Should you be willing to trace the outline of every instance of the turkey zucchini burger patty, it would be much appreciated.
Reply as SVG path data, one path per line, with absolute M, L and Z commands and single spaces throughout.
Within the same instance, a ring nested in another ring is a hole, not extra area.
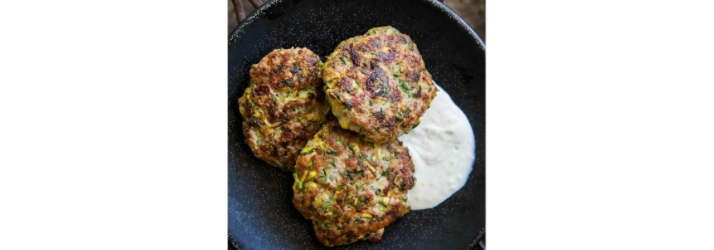
M 340 43 L 331 55 L 329 55 L 323 67 L 322 78 L 325 83 L 325 91 L 333 113 L 337 118 L 341 127 L 360 133 L 369 141 L 383 143 L 392 140 L 416 127 L 419 123 L 419 119 L 429 107 L 437 91 L 414 42 L 406 35 L 391 27 L 387 26 L 370 29 L 365 35 L 351 38 Z
M 250 71 L 250 83 L 243 95 L 239 100 L 239 109 L 243 119 L 243 131 L 247 142 L 256 157 L 276 167 L 290 170 L 294 167 L 297 156 L 306 143 L 320 128 L 325 122 L 329 108 L 322 90 L 323 84 L 320 78 L 320 60 L 318 56 L 308 49 L 303 48 L 275 49 L 267 55 L 257 64 L 253 65 Z
M 395 139 L 382 144 L 372 143 L 364 140 L 356 133 L 341 128 L 335 120 L 323 126 L 301 151 L 294 170 L 293 203 L 303 216 L 312 220 L 315 233 L 319 241 L 328 247 L 352 243 L 359 240 L 367 240 L 376 241 L 380 240 L 385 227 L 410 211 L 407 195 L 408 191 L 413 188 L 415 181 L 413 176 L 414 168 L 408 149 Z

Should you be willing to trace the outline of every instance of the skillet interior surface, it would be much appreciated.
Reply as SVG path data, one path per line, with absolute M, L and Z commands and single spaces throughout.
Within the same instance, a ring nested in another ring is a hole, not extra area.
M 474 31 L 446 7 L 432 0 L 361 0 L 274 0 L 265 4 L 248 17 L 233 31 L 228 40 L 228 240 L 239 249 L 328 249 L 317 241 L 310 221 L 302 217 L 292 204 L 292 175 L 256 159 L 248 146 L 242 133 L 242 119 L 236 102 L 248 85 L 250 67 L 275 48 L 306 47 L 323 57 L 328 55 L 342 40 L 363 34 L 372 27 L 391 25 L 412 38 L 422 55 L 427 68 L 436 83 L 444 89 L 464 112 L 471 123 L 476 140 L 476 160 L 466 185 L 451 197 L 433 209 L 413 211 L 386 228 L 382 240 L 376 243 L 363 241 L 336 248 L 343 249 L 473 249 L 485 233 L 485 47 Z

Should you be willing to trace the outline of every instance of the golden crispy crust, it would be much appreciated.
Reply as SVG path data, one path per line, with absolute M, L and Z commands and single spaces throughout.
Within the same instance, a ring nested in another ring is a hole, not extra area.
M 338 118 L 341 127 L 360 133 L 369 141 L 381 143 L 394 139 L 417 126 L 420 118 L 429 106 L 437 91 L 416 46 L 408 36 L 391 27 L 387 26 L 370 29 L 365 35 L 351 38 L 341 42 L 327 60 L 323 67 L 322 78 L 325 83 L 325 91 L 333 113 Z
M 293 185 L 294 196 L 293 203 L 303 216 L 312 220 L 317 239 L 326 246 L 334 246 L 352 243 L 359 240 L 377 241 L 381 239 L 383 228 L 411 210 L 406 195 L 414 185 L 414 167 L 408 149 L 395 139 L 381 145 L 365 141 L 356 133 L 342 129 L 334 120 L 326 124 L 306 145 L 297 161 L 293 175 L 295 181 Z
M 246 142 L 250 147 L 257 158 L 261 159 L 276 167 L 292 170 L 299 152 L 305 144 L 326 121 L 326 115 L 329 111 L 329 106 L 326 102 L 323 91 L 319 91 L 323 86 L 320 76 L 320 61 L 318 56 L 310 50 L 303 48 L 294 48 L 290 49 L 275 49 L 250 69 L 250 85 L 239 100 L 239 106 L 240 112 L 243 117 L 243 132 L 246 138 Z

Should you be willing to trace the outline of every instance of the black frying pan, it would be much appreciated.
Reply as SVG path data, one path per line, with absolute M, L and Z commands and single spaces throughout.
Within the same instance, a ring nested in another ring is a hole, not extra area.
M 474 31 L 454 13 L 440 3 L 430 0 L 276 0 L 265 4 L 248 17 L 233 31 L 228 40 L 228 240 L 239 249 L 325 249 L 317 240 L 310 221 L 302 217 L 292 204 L 292 175 L 270 166 L 254 157 L 241 132 L 242 119 L 236 103 L 248 83 L 250 67 L 275 48 L 306 47 L 323 57 L 329 54 L 341 40 L 363 34 L 372 27 L 390 25 L 409 35 L 418 46 L 427 67 L 435 82 L 448 92 L 452 99 L 465 113 L 472 125 L 476 139 L 476 159 L 470 177 L 463 188 L 434 209 L 413 211 L 386 228 L 381 242 L 373 243 L 364 241 L 336 248 L 343 249 L 474 249 L 483 237 L 485 228 L 485 47 Z

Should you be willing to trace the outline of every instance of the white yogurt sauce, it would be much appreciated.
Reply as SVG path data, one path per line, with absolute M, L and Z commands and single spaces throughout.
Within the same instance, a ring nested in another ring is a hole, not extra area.
M 471 126 L 466 116 L 455 104 L 444 90 L 437 86 L 439 90 L 430 107 L 421 118 L 420 125 L 409 133 L 398 138 L 409 150 L 415 169 L 416 182 L 414 188 L 409 191 L 408 198 L 412 210 L 428 209 L 436 206 L 448 198 L 465 184 L 472 169 L 472 165 L 475 158 L 475 141 Z

